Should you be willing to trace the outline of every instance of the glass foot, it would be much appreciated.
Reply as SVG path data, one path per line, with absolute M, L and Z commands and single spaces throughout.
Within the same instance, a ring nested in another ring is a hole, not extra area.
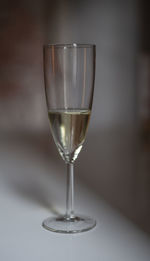
M 80 216 L 76 216 L 69 218 L 66 216 L 61 216 L 59 217 L 49 218 L 43 221 L 43 227 L 48 230 L 59 233 L 77 233 L 87 231 L 95 227 L 96 225 L 96 221 L 88 217 Z

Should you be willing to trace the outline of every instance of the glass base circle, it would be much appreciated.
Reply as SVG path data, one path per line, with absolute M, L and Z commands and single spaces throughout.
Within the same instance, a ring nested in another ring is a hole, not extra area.
M 75 216 L 70 218 L 66 216 L 60 216 L 58 217 L 48 218 L 42 222 L 44 223 L 42 224 L 44 228 L 53 232 L 70 234 L 84 232 L 89 230 L 95 227 L 96 225 L 96 221 L 88 217 L 82 216 Z

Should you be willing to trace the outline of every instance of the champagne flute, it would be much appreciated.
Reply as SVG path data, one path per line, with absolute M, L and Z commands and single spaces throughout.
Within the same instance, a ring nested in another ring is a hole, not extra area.
M 96 225 L 96 221 L 91 218 L 74 214 L 74 163 L 78 156 L 82 148 L 89 122 L 91 112 L 94 88 L 95 68 L 96 46 L 89 44 L 74 44 L 49 44 L 44 46 L 44 74 L 46 99 L 51 132 L 59 152 L 66 164 L 67 168 L 67 186 L 66 207 L 66 211 L 65 215 L 46 219 L 43 223 L 44 228 L 54 232 L 65 233 L 74 233 L 86 231 L 91 229 Z

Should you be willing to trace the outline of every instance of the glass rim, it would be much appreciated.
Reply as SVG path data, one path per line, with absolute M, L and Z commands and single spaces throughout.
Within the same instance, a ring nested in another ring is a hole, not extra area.
M 73 43 L 68 43 L 64 44 L 58 43 L 54 43 L 56 44 L 44 44 L 43 47 L 46 48 L 53 48 L 51 47 L 58 48 L 94 48 L 97 46 L 94 44 L 87 44 Z

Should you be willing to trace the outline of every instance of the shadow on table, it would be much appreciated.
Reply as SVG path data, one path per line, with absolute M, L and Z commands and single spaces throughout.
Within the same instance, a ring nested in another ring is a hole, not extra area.
M 130 219 L 148 233 L 150 233 L 150 226 L 149 222 L 150 218 L 150 149 L 147 143 L 143 143 L 139 137 L 138 133 L 129 131 L 123 132 L 114 130 L 100 131 L 89 133 L 85 145 L 76 163 L 76 173 L 75 178 L 86 184 L 87 188 L 94 191 L 98 196 L 103 198 L 114 207 L 120 210 L 121 213 Z M 64 163 L 59 156 L 53 141 L 49 134 L 30 134 L 28 135 L 14 135 L 1 139 L 1 143 L 5 149 L 2 150 L 1 164 L 4 174 L 4 179 L 7 184 L 11 188 L 22 197 L 28 200 L 41 205 L 49 209 L 54 214 L 60 214 L 55 208 L 58 192 L 56 188 L 57 182 L 60 182 L 61 187 L 65 189 L 65 177 L 62 173 L 65 169 Z M 60 200 L 60 194 L 58 197 L 58 203 Z
M 61 164 L 61 159 L 59 160 L 56 148 L 50 136 L 46 133 L 33 133 L 11 133 L 1 134 L 0 136 L 1 152 L 0 150 L 1 158 L 0 156 L 1 174 L 1 181 L 3 181 L 5 186 L 10 193 L 11 190 L 20 197 L 26 200 L 30 201 L 30 203 L 38 204 L 47 209 L 54 215 L 62 214 L 55 207 L 56 204 L 54 204 L 56 196 L 55 186 L 50 182 L 51 180 L 61 182 L 63 181 L 59 178 L 60 168 L 63 162 Z M 57 166 L 51 172 L 52 166 Z
M 107 130 L 103 131 L 101 130 L 97 132 L 89 135 L 87 144 L 85 147 L 78 160 L 78 166 L 79 176 L 82 177 L 83 182 L 86 182 L 88 186 L 94 190 L 97 194 L 101 196 L 114 207 L 120 210 L 122 214 L 129 218 L 147 232 L 150 233 L 150 156 L 150 143 L 149 146 L 147 140 L 142 140 L 138 132 L 130 131 L 123 132 L 115 130 Z

